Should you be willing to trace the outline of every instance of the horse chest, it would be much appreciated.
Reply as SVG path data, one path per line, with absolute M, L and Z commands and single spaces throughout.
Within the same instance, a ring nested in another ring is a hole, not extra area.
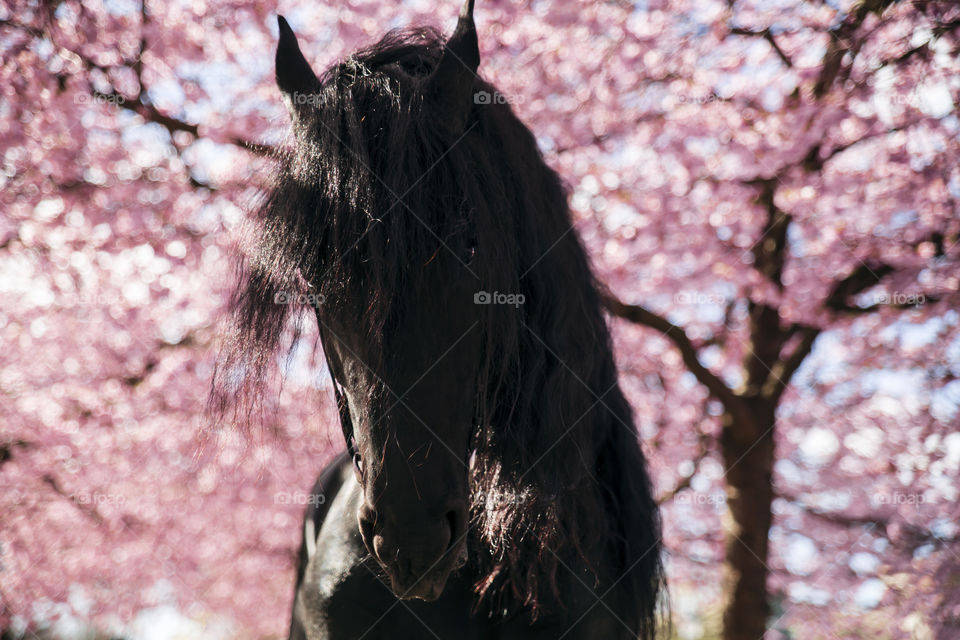
M 471 587 L 477 578 L 468 566 L 451 576 L 443 595 L 435 602 L 397 599 L 389 587 L 389 583 L 365 549 L 356 524 L 356 512 L 362 498 L 349 457 L 343 454 L 323 472 L 313 492 L 325 496 L 324 504 L 307 514 L 317 532 L 315 549 L 303 570 L 302 581 L 296 593 L 290 640 L 417 640 L 433 638 L 440 640 L 553 640 L 562 636 L 570 640 L 602 638 L 611 639 L 632 637 L 605 606 L 594 605 L 596 597 L 585 589 L 578 599 L 581 603 L 561 618 L 542 618 L 533 625 L 523 613 L 506 619 L 493 620 L 471 613 L 475 596 Z

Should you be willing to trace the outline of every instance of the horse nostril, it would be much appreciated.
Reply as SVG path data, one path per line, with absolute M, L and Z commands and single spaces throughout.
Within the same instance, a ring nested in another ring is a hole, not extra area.
M 370 550 L 372 554 L 381 564 L 385 566 L 392 560 L 395 567 L 397 558 L 391 558 L 391 554 L 387 550 L 386 542 L 382 536 L 377 535 L 373 539 L 372 544 L 368 546 L 368 550 Z
M 459 511 L 455 510 L 449 510 L 446 515 L 446 520 L 448 525 L 450 538 L 447 547 L 448 550 L 453 548 L 460 540 L 459 539 L 462 532 L 461 519 Z
M 450 532 L 450 538 L 447 547 L 446 553 L 455 553 L 457 554 L 454 560 L 453 568 L 457 570 L 465 566 L 468 561 L 467 547 L 463 540 L 466 535 L 467 529 L 466 523 L 467 519 L 465 511 L 454 509 L 447 513 L 446 518 Z
M 357 518 L 362 541 L 367 548 L 368 552 L 377 557 L 379 556 L 375 547 L 375 522 L 376 518 L 368 508 L 363 508 L 358 514 Z

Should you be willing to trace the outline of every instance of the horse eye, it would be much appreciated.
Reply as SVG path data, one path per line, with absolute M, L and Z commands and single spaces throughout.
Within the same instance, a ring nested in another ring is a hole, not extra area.
M 358 480 L 362 481 L 363 475 L 363 462 L 359 453 L 355 453 L 353 457 L 353 463 L 356 475 Z
M 352 459 L 355 471 L 358 481 L 361 481 L 363 476 L 363 462 L 361 454 L 358 452 L 355 438 L 353 434 L 350 434 L 348 442 L 348 450 L 352 452 Z

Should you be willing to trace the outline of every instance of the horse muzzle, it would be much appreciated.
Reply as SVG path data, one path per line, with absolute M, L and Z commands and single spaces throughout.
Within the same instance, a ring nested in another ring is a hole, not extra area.
M 466 548 L 466 514 L 456 509 L 449 511 L 444 517 L 422 522 L 410 522 L 403 524 L 391 524 L 389 519 L 381 520 L 371 510 L 364 506 L 358 514 L 361 535 L 368 550 L 374 556 L 390 578 L 390 588 L 399 599 L 419 599 L 432 602 L 440 597 L 450 574 L 465 563 L 467 555 Z

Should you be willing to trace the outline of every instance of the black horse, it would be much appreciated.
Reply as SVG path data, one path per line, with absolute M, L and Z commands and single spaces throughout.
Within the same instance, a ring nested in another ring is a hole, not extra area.
M 394 32 L 316 77 L 282 17 L 275 74 L 292 116 L 295 143 L 280 156 L 276 179 L 259 210 L 260 229 L 235 298 L 236 332 L 218 370 L 220 394 L 252 410 L 295 307 L 283 298 L 310 303 L 318 322 L 348 450 L 323 471 L 313 492 L 325 498 L 306 512 L 290 638 L 366 638 L 652 638 L 659 618 L 662 577 L 659 516 L 629 406 L 619 386 L 597 284 L 572 224 L 561 179 L 542 160 L 533 136 L 491 85 L 476 75 L 479 59 L 472 0 L 466 1 L 455 32 L 447 42 L 431 28 Z

